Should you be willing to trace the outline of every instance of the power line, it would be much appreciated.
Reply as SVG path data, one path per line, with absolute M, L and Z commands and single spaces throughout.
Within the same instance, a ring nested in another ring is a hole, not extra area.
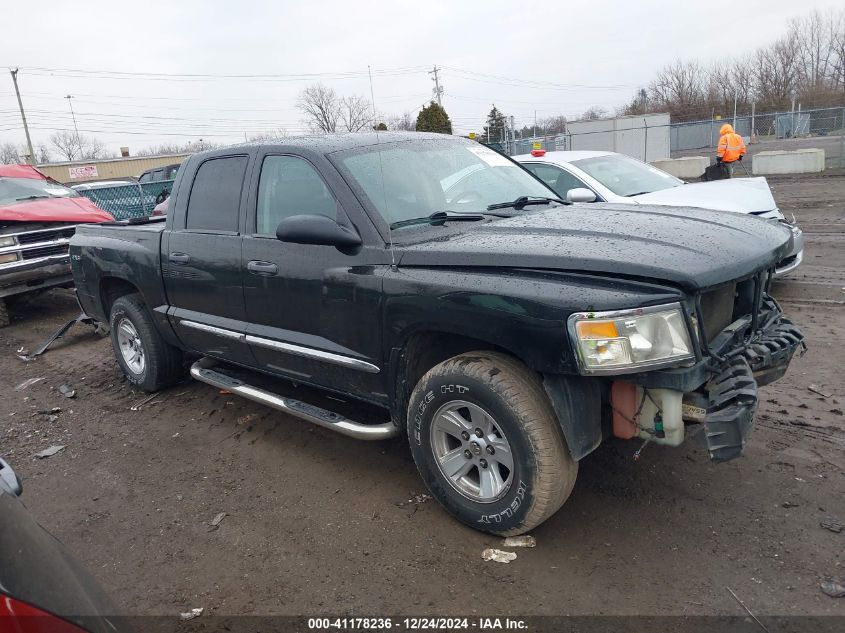
M 305 78 L 327 76 L 368 76 L 368 70 L 360 70 L 290 74 L 235 74 L 213 73 L 172 73 L 150 72 L 102 70 L 41 67 L 34 66 L 30 67 L 21 67 L 27 71 L 42 71 L 55 73 L 66 72 L 85 74 L 108 75 L 120 75 L 133 77 L 144 76 L 151 76 L 175 78 L 243 78 L 247 79 L 254 78 Z M 406 66 L 408 67 L 388 68 L 373 71 L 374 75 L 426 72 L 426 67 L 420 66 Z
M 465 70 L 444 65 L 441 70 L 456 73 L 458 78 L 482 82 L 519 87 L 559 90 L 582 90 L 586 89 L 597 90 L 629 90 L 637 86 L 620 84 L 612 85 L 566 84 L 554 82 L 548 82 L 536 80 L 530 80 Z
M 241 81 L 263 83 L 282 83 L 321 80 L 335 80 L 358 79 L 366 77 L 366 72 L 314 73 L 290 75 L 240 75 L 210 74 L 206 75 L 194 74 L 136 73 L 112 71 L 89 71 L 70 69 L 51 69 L 31 67 L 26 70 L 26 74 L 33 76 L 45 76 L 92 80 L 102 79 L 109 80 L 148 81 L 190 83 L 224 81 Z M 426 73 L 424 68 L 418 69 L 403 69 L 374 71 L 374 74 L 382 76 L 396 76 Z

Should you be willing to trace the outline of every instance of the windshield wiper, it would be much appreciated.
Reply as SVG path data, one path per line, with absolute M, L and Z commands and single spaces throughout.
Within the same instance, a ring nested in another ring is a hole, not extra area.
M 651 193 L 651 191 L 643 191 L 634 193 L 628 194 L 627 193 L 625 197 L 633 197 L 646 194 Z
M 509 208 L 511 207 L 517 210 L 522 210 L 526 205 L 546 204 L 553 202 L 566 205 L 571 204 L 570 202 L 558 198 L 550 197 L 528 196 L 521 196 L 512 201 L 499 203 L 488 205 L 487 210 L 491 210 Z
M 46 199 L 51 198 L 51 196 L 43 195 L 30 195 L 32 196 L 28 196 L 16 198 L 16 201 L 22 201 L 40 199 Z
M 397 221 L 390 224 L 390 229 L 394 229 L 409 226 L 424 224 L 442 224 L 448 221 L 478 221 L 483 220 L 485 216 L 481 214 L 471 213 L 452 213 L 445 211 L 438 211 L 428 216 Z

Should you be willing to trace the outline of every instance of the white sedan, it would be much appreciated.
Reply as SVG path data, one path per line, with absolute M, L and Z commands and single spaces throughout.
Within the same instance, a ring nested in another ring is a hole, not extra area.
M 696 183 L 688 183 L 645 163 L 618 153 L 599 151 L 555 151 L 547 152 L 539 151 L 513 157 L 564 199 L 574 202 L 607 202 L 611 203 L 661 205 L 704 208 L 750 214 L 787 224 L 793 232 L 794 243 L 793 250 L 778 264 L 775 274 L 779 277 L 797 268 L 803 259 L 803 233 L 794 222 L 788 222 L 778 208 L 765 177 L 743 178 Z

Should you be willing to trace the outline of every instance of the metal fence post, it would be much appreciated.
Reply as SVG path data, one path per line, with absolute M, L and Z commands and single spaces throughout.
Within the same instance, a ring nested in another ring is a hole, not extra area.
M 144 192 L 141 184 L 139 180 L 137 183 L 139 191 L 141 205 L 141 209 L 143 213 L 146 213 L 146 210 L 144 198 Z
M 841 115 L 842 117 L 840 123 L 840 135 L 839 158 L 839 164 L 840 168 L 845 167 L 845 107 L 843 107 Z

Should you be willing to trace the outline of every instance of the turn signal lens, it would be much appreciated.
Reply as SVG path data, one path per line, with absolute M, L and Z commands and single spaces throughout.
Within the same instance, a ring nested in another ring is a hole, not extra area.
M 8 253 L 6 254 L 0 254 L 0 264 L 5 264 L 14 262 L 18 261 L 18 253 Z
M 619 336 L 617 328 L 613 321 L 581 321 L 576 324 L 578 338 L 585 339 L 617 338 Z

